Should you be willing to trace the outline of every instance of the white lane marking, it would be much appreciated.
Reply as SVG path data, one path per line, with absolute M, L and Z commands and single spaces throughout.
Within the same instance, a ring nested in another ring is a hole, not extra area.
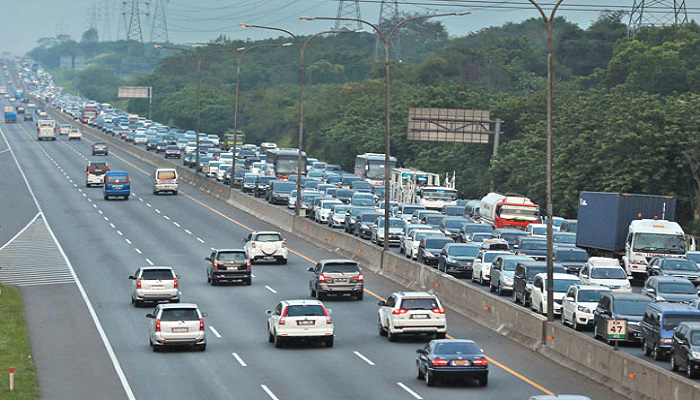
M 4 153 L 10 150 L 9 148 L 1 151 L 0 150 L 0 154 L 3 153 Z
M 222 337 L 220 333 L 212 326 L 210 324 L 209 328 L 212 332 L 217 338 L 221 338 Z
M 92 205 L 94 206 L 92 207 L 97 208 L 97 205 L 95 204 Z
M 233 352 L 232 354 L 236 359 L 242 367 L 246 367 L 247 365 L 243 360 L 237 353 Z
M 173 222 L 174 225 L 178 227 L 180 227 L 180 224 L 176 222 Z
M 398 387 L 399 386 L 414 397 L 414 398 L 418 400 L 422 400 L 423 398 L 415 392 L 409 388 L 404 384 L 400 382 L 397 382 Z
M 91 198 L 87 198 L 88 202 L 92 202 L 92 199 Z
M 139 196 L 139 201 L 142 201 L 143 203 L 143 198 L 140 198 Z
M 146 204 L 148 207 L 152 207 L 152 206 L 150 203 L 146 203 Z
M 196 238 L 200 243 L 204 243 L 204 239 L 203 241 L 202 239 L 198 237 Z
M 272 292 L 273 293 L 275 293 L 276 295 L 277 291 L 269 286 L 265 285 L 265 288 Z
M 191 236 L 192 232 L 186 229 L 184 231 L 188 234 L 190 234 Z
M 112 229 L 116 228 L 114 224 L 112 223 L 110 223 L 111 228 L 114 228 Z
M 33 201 L 39 212 L 43 210 L 42 209 L 35 195 L 33 190 L 29 184 L 25 174 L 18 161 L 11 147 L 3 130 L 0 127 L 0 133 L 2 136 L 8 147 L 8 149 L 22 177 Z
M 272 400 L 279 400 L 279 399 L 266 385 L 262 384 L 261 383 L 261 388 L 265 391 Z
M 167 216 L 165 215 L 163 216 L 166 220 L 170 220 L 171 219 Z
M 119 230 L 117 230 L 117 233 L 121 236 L 124 234 Z
M 128 239 L 125 238 L 125 241 L 130 245 L 133 243 Z
M 150 265 L 154 265 L 154 264 L 150 259 L 146 258 L 146 262 Z
M 142 254 L 141 250 L 137 248 L 135 248 L 135 250 L 138 254 Z
M 82 189 L 79 188 L 78 191 L 81 192 L 82 192 Z
M 156 212 L 160 214 L 162 212 L 158 209 L 155 209 Z
M 98 213 L 101 215 L 103 215 L 103 211 L 102 210 L 98 210 Z
M 359 357 L 361 359 L 369 364 L 369 365 L 373 366 L 376 364 L 369 359 L 357 351 L 353 351 L 353 353 Z
M 105 216 L 103 216 L 103 217 L 105 221 L 109 221 L 109 218 Z
M 252 274 L 251 275 L 252 278 L 256 278 L 256 275 Z
M 82 193 L 83 198 L 84 197 L 86 197 L 88 196 L 84 193 Z

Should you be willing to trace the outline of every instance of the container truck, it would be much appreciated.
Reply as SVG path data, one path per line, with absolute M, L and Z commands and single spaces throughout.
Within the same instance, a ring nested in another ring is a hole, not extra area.
M 676 201 L 675 197 L 671 196 L 631 194 L 626 193 L 580 192 L 578 208 L 577 246 L 586 249 L 591 256 L 599 256 L 620 258 L 629 276 L 643 278 L 646 274 L 647 262 L 655 256 L 668 256 L 681 257 L 685 256 L 685 235 L 680 225 L 674 222 Z
M 510 227 L 520 229 L 526 229 L 529 224 L 541 222 L 539 206 L 535 204 L 528 198 L 521 195 L 501 194 L 492 192 L 481 199 L 481 203 L 479 211 L 480 222 L 491 225 L 495 228 L 505 228 Z
M 5 122 L 8 123 L 16 123 L 17 121 L 17 114 L 14 107 L 12 106 L 5 106 L 4 109 L 4 114 Z

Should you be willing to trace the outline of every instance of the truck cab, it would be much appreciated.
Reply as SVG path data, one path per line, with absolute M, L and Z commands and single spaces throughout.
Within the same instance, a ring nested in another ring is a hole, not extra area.
M 644 219 L 631 221 L 625 244 L 625 253 L 622 259 L 623 263 L 628 275 L 637 275 L 646 274 L 648 261 L 655 256 L 659 256 L 684 257 L 686 253 L 684 232 L 678 223 L 664 220 Z

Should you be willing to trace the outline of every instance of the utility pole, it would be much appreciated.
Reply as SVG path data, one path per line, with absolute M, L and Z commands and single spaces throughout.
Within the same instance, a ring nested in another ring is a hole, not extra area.
M 155 0 L 154 10 L 153 12 L 151 29 L 150 34 L 150 43 L 165 43 L 169 42 L 167 23 L 165 8 L 165 4 L 167 0 Z
M 360 20 L 361 18 L 359 0 L 340 0 L 338 7 L 337 18 L 334 29 L 336 32 L 344 29 L 351 30 L 361 30 L 362 26 L 361 22 L 349 21 L 340 18 L 344 18 Z
M 377 25 L 380 29 L 385 30 L 389 27 L 393 26 L 400 21 L 400 16 L 398 4 L 398 0 L 382 0 L 380 6 L 380 11 L 379 20 Z M 390 52 L 393 52 L 393 58 L 399 60 L 403 60 L 400 41 L 400 37 L 397 33 L 391 43 Z M 375 46 L 375 61 L 378 62 L 383 61 L 385 57 L 384 44 L 379 35 L 377 35 Z
M 647 26 L 660 26 L 684 24 L 688 24 L 688 18 L 685 0 L 634 0 L 628 26 L 629 27 L 628 34 L 629 38 L 633 38 L 640 28 Z

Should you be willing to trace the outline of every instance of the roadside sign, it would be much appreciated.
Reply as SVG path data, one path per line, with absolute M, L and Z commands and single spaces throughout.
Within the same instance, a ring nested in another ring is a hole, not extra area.
M 625 340 L 627 337 L 627 320 L 623 319 L 611 319 L 607 321 L 607 338 L 610 340 Z

